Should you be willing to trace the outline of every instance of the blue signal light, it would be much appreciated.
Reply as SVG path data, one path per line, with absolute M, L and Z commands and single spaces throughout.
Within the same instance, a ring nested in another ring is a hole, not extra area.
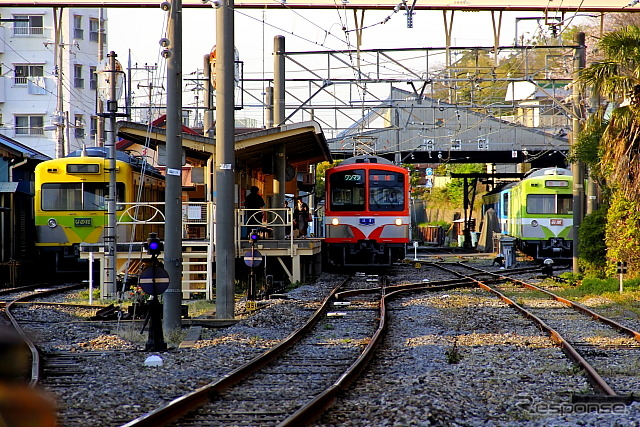
M 163 243 L 157 238 L 157 233 L 149 233 L 149 237 L 145 243 L 144 247 L 149 255 L 156 256 L 160 254 L 163 249 Z

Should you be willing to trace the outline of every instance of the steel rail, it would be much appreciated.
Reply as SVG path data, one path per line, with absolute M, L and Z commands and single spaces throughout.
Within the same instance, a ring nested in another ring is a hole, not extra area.
M 5 306 L 5 315 L 11 323 L 13 327 L 28 347 L 31 355 L 31 372 L 28 384 L 30 388 L 36 387 L 40 380 L 40 355 L 36 346 L 23 330 L 18 321 L 11 311 L 14 307 L 14 305 L 44 296 L 55 294 L 84 287 L 87 285 L 81 284 L 68 285 L 70 286 L 54 288 L 43 290 L 17 298 L 9 302 Z M 26 287 L 33 289 L 38 285 Z M 22 290 L 24 288 L 18 288 Z
M 541 292 L 557 301 L 562 303 L 578 311 L 582 312 L 607 325 L 612 327 L 617 330 L 630 336 L 640 343 L 640 332 L 636 331 L 621 324 L 612 319 L 605 317 L 578 303 L 567 299 L 532 284 L 508 276 L 500 275 L 503 280 L 509 280 L 526 288 Z M 467 268 L 477 269 L 475 267 L 467 266 Z
M 432 283 L 424 282 L 401 285 L 388 286 L 383 288 L 351 290 L 336 294 L 336 299 L 363 294 L 368 294 L 374 291 L 382 291 L 383 295 L 380 301 L 380 319 L 379 324 L 372 338 L 361 354 L 356 360 L 334 384 L 278 425 L 278 427 L 293 427 L 310 425 L 324 413 L 337 399 L 339 394 L 344 391 L 360 374 L 366 367 L 381 343 L 388 326 L 387 319 L 387 302 L 407 292 L 428 291 L 437 292 L 471 285 L 475 282 L 468 280 L 450 279 Z M 450 282 L 444 285 L 436 283 Z
M 431 282 L 420 282 L 398 285 L 386 286 L 384 289 L 387 293 L 399 290 L 409 290 L 416 289 L 423 290 L 421 288 L 432 287 L 436 290 L 446 290 L 458 287 L 472 285 L 475 283 L 470 279 L 448 279 L 444 280 Z M 336 293 L 335 298 L 339 300 L 353 296 L 381 292 L 384 288 L 368 288 L 366 289 L 358 289 L 345 291 Z
M 517 310 L 522 314 L 536 323 L 540 328 L 546 332 L 555 343 L 559 345 L 563 352 L 573 361 L 583 369 L 589 382 L 596 390 L 605 395 L 610 396 L 619 396 L 607 383 L 593 367 L 589 364 L 561 334 L 549 326 L 541 319 L 497 290 L 487 285 L 481 281 L 442 266 L 434 264 L 438 268 L 445 270 L 458 275 L 471 278 L 476 284 L 480 288 L 496 295 L 503 301 Z M 489 272 L 485 274 L 501 276 L 498 274 Z M 462 265 L 467 268 L 472 268 L 465 265 Z
M 243 365 L 230 372 L 219 380 L 201 387 L 192 392 L 173 400 L 167 404 L 122 425 L 122 427 L 154 427 L 166 425 L 177 420 L 188 413 L 214 400 L 218 395 L 268 364 L 302 339 L 304 335 L 316 325 L 330 306 L 335 294 L 353 278 L 348 277 L 330 292 L 321 305 L 303 326 L 295 331 L 274 347 Z

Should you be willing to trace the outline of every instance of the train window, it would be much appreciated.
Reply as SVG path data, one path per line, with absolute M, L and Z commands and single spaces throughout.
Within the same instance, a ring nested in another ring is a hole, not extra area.
M 106 210 L 107 183 L 53 183 L 42 185 L 41 194 L 41 209 L 47 211 L 87 211 Z M 116 188 L 118 202 L 124 202 L 124 183 L 117 183 Z
M 330 175 L 330 180 L 329 184 L 330 192 L 330 209 L 334 211 L 363 211 L 365 208 L 365 172 L 361 169 L 341 172 L 337 172 Z
M 557 214 L 572 214 L 573 212 L 572 206 L 573 200 L 573 194 L 562 194 L 557 196 L 558 198 L 558 209 Z
M 404 185 L 405 181 L 404 175 L 398 173 L 379 170 L 372 170 L 369 175 L 369 210 L 374 211 L 403 211 L 405 203 Z
M 505 217 L 509 215 L 509 193 L 504 193 L 503 196 L 503 200 L 502 207 L 503 211 L 502 213 Z
M 527 196 L 527 213 L 532 214 L 568 214 L 572 213 L 572 195 L 563 195 L 547 194 L 543 195 L 537 194 L 532 194 Z

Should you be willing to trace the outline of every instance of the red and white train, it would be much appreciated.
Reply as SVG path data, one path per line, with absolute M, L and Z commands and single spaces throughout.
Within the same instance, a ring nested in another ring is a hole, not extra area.
M 337 266 L 387 266 L 405 257 L 407 244 L 410 238 L 409 189 L 409 174 L 407 169 L 396 165 L 384 158 L 371 155 L 363 155 L 346 159 L 338 165 L 326 171 L 325 238 L 324 253 L 329 264 Z

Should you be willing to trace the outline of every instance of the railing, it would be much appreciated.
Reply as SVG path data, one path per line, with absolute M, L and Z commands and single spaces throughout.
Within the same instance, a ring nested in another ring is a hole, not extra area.
M 42 27 L 22 27 L 14 26 L 14 35 L 43 35 L 44 33 L 44 28 Z
M 182 253 L 182 294 L 205 293 L 207 298 L 213 298 L 212 271 L 215 240 L 215 205 L 211 202 L 187 202 L 182 204 L 182 220 L 183 236 L 182 245 L 187 248 Z M 250 232 L 254 230 L 261 234 L 262 239 L 269 240 L 282 233 L 288 242 L 289 254 L 294 255 L 293 235 L 294 237 L 293 216 L 290 208 L 275 208 L 271 209 L 235 209 L 235 216 L 235 252 L 237 256 L 242 256 L 242 242 L 246 240 Z M 118 203 L 117 208 L 120 212 L 117 218 L 117 241 L 122 244 L 141 243 L 145 241 L 149 231 L 164 231 L 165 217 L 163 202 L 144 202 L 142 203 Z M 132 265 L 131 252 L 125 265 Z M 166 239 L 166 235 L 159 233 L 162 239 Z
M 248 236 L 254 228 L 264 240 L 273 239 L 278 233 L 278 229 L 282 230 L 286 240 L 290 240 L 292 246 L 294 234 L 292 211 L 288 208 L 268 208 L 264 209 L 235 209 L 235 235 L 237 243 Z M 182 217 L 183 239 L 192 240 L 211 240 L 214 233 L 213 228 L 215 224 L 215 205 L 211 202 L 184 202 L 182 206 Z M 164 202 L 142 202 L 140 203 L 118 203 L 118 210 L 123 212 L 117 218 L 117 227 L 132 227 L 148 225 L 165 226 Z M 240 250 L 239 242 L 236 249 Z M 261 214 L 262 218 L 258 220 Z
M 293 241 L 294 233 L 292 212 L 290 208 L 264 208 L 262 209 L 236 209 L 236 235 L 237 249 L 240 249 L 239 242 L 247 239 L 249 234 L 254 230 L 260 235 L 261 239 L 269 240 L 282 233 L 285 240 L 289 240 L 290 249 L 293 250 Z

